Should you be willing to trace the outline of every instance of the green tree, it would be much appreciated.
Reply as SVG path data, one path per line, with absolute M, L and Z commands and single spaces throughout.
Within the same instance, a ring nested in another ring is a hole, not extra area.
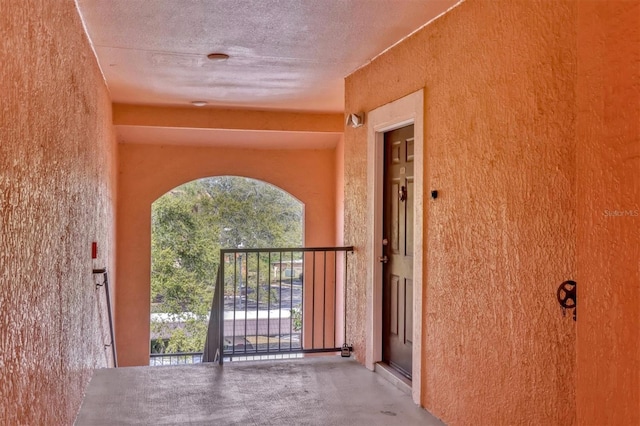
M 297 247 L 302 245 L 303 220 L 303 205 L 281 189 L 260 181 L 245 178 L 225 176 L 192 181 L 172 190 L 154 202 L 152 208 L 152 248 L 151 294 L 152 312 L 166 314 L 163 321 L 153 321 L 152 332 L 158 338 L 153 350 L 172 352 L 200 351 L 204 346 L 208 315 L 215 285 L 215 277 L 219 262 L 219 249 L 224 248 L 236 248 L 241 245 L 247 248 L 280 247 Z

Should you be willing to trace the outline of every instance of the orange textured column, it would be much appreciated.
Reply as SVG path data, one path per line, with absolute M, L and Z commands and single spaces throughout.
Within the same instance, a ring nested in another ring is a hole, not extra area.
M 620 1 L 606 2 L 584 1 L 578 3 L 577 159 L 578 262 L 577 403 L 578 425 L 640 425 L 640 283 L 639 268 L 640 212 L 640 1 Z

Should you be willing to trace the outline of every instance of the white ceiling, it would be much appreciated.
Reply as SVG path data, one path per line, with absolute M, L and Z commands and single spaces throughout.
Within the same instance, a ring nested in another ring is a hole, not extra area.
M 80 12 L 95 50 L 114 102 L 156 105 L 189 105 L 191 101 L 203 100 L 212 105 L 246 108 L 333 112 L 342 112 L 344 107 L 344 77 L 392 45 L 456 4 L 459 0 L 76 0 Z M 214 63 L 205 57 L 211 52 L 222 52 L 231 55 L 227 61 Z

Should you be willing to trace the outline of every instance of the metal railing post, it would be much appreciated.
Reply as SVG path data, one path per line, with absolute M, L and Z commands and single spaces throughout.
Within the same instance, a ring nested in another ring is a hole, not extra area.
M 220 262 L 219 271 L 218 282 L 216 287 L 220 289 L 219 305 L 218 309 L 219 321 L 219 338 L 218 359 L 219 365 L 223 366 L 224 350 L 224 305 L 225 283 L 225 270 L 224 266 L 225 260 L 224 255 L 221 250 L 220 257 Z M 234 311 L 235 309 L 235 299 L 234 301 Z

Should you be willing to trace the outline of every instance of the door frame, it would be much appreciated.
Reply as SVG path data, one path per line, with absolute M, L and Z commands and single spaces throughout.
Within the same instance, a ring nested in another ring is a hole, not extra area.
M 419 405 L 421 400 L 421 369 L 423 330 L 422 290 L 424 257 L 423 248 L 423 232 L 425 219 L 423 213 L 424 192 L 423 188 L 424 166 L 424 88 L 369 112 L 367 122 L 367 243 L 367 325 L 365 366 L 374 371 L 376 363 L 382 361 L 382 323 L 383 271 L 382 264 L 377 259 L 382 256 L 382 243 L 384 168 L 384 133 L 412 124 L 414 125 L 414 165 L 415 187 L 414 212 L 414 253 L 413 276 L 414 281 L 412 375 L 412 400 Z

